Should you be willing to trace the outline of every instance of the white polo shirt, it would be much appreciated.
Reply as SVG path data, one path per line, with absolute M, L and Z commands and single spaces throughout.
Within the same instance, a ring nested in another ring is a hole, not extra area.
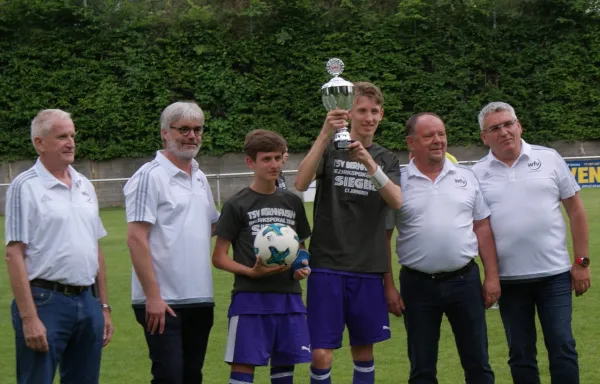
M 192 165 L 192 177 L 178 168 L 159 151 L 154 160 L 142 166 L 127 183 L 124 188 L 127 222 L 147 222 L 153 225 L 148 239 L 154 268 L 162 297 L 169 305 L 186 304 L 213 303 L 212 265 L 210 252 L 211 246 L 211 224 L 217 222 L 219 215 L 215 206 L 209 183 L 204 173 L 199 169 L 196 160 Z M 146 299 L 141 285 L 134 270 L 132 274 L 132 304 L 144 304 Z
M 68 171 L 71 178 L 71 188 L 52 175 L 38 159 L 33 167 L 17 176 L 9 186 L 6 197 L 5 222 L 5 241 L 7 246 L 10 242 L 23 242 L 26 246 L 24 262 L 30 281 L 37 278 L 68 285 L 89 286 L 94 283 L 98 270 L 98 239 L 107 235 L 99 216 L 99 209 L 96 194 L 93 186 L 89 180 L 69 166 Z
M 442 171 L 434 182 L 417 169 L 413 161 L 406 167 L 401 170 L 401 184 L 403 196 L 403 206 L 388 217 L 387 228 L 392 229 L 395 225 L 398 231 L 397 244 L 398 263 L 409 268 L 428 273 L 448 272 L 460 269 L 478 255 L 478 241 L 473 230 L 473 220 L 483 220 L 491 214 L 481 194 L 478 182 L 473 172 L 468 168 L 454 164 L 446 158 Z
M 550 276 L 570 270 L 571 264 L 566 245 L 566 225 L 561 212 L 561 200 L 572 197 L 580 188 L 571 173 L 566 163 L 555 150 L 539 146 L 533 146 L 522 140 L 522 149 L 518 158 L 510 168 L 499 160 L 491 152 L 472 167 L 479 180 L 483 194 L 492 212 L 491 223 L 496 242 L 500 278 L 504 280 L 516 280 Z

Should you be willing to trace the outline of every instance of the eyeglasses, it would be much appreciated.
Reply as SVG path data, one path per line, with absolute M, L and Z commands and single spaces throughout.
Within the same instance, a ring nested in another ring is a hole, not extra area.
M 514 120 L 507 121 L 500 124 L 495 125 L 483 130 L 484 131 L 490 133 L 500 132 L 498 131 L 502 128 L 504 128 L 511 129 L 518 121 L 518 119 L 512 119 Z
M 172 126 L 169 128 L 178 130 L 181 135 L 186 136 L 191 132 L 189 131 L 193 131 L 195 136 L 199 137 L 203 134 L 204 128 L 203 126 L 191 127 L 186 126 L 178 127 L 172 127 Z

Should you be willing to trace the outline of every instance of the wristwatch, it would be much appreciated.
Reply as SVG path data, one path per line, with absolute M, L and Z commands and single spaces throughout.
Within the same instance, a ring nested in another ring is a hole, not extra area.
M 102 309 L 107 309 L 110 314 L 112 311 L 112 307 L 108 304 L 101 304 Z
M 579 258 L 575 258 L 575 263 L 580 265 L 583 267 L 588 267 L 590 263 L 590 259 L 587 257 L 581 257 Z

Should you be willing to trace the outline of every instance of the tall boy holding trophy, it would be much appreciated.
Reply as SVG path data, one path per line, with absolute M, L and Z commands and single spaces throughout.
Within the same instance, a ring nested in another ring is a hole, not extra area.
M 385 148 L 373 143 L 373 137 L 383 116 L 383 97 L 379 88 L 369 83 L 350 83 L 339 77 L 344 64 L 336 58 L 328 61 L 328 71 L 335 77 L 322 87 L 323 103 L 329 111 L 322 129 L 308 154 L 299 166 L 295 184 L 296 190 L 305 191 L 313 180 L 317 181 L 314 209 L 313 235 L 310 247 L 312 273 L 307 282 L 307 312 L 313 357 L 311 369 L 311 384 L 331 384 L 330 372 L 333 358 L 333 350 L 341 347 L 344 327 L 348 327 L 354 367 L 354 383 L 375 383 L 373 344 L 391 338 L 388 311 L 401 316 L 401 300 L 391 274 L 391 262 L 386 250 L 385 219 L 387 209 L 399 209 L 402 204 L 399 161 L 393 153 Z M 346 131 L 350 119 L 351 132 Z

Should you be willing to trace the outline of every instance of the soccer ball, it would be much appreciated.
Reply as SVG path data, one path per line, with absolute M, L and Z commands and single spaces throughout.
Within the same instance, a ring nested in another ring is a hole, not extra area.
M 263 226 L 256 235 L 254 243 L 254 250 L 256 257 L 260 256 L 263 264 L 268 267 L 276 267 L 282 265 L 290 265 L 296 260 L 300 242 L 299 238 L 294 229 L 287 225 L 276 223 Z

